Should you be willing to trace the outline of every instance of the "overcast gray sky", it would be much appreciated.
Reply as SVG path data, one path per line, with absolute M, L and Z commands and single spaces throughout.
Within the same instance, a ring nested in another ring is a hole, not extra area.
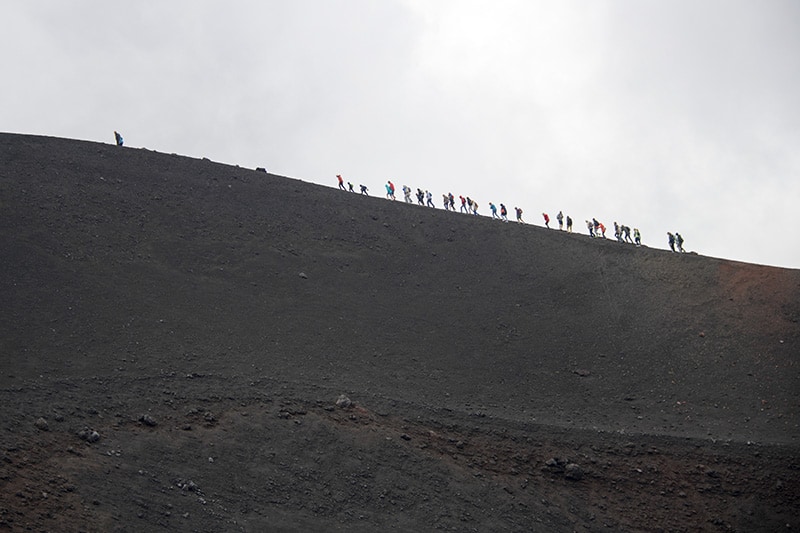
M 578 231 L 585 232 L 584 220 L 594 216 L 611 228 L 614 221 L 640 228 L 645 244 L 666 249 L 666 231 L 682 233 L 686 248 L 699 254 L 800 269 L 800 2 L 793 0 L 482 0 L 141 0 L 134 2 L 99 0 L 4 0 L 0 5 L 0 44 L 3 60 L 0 88 L 0 130 L 108 142 L 119 129 L 128 145 L 252 167 L 335 187 L 336 173 L 382 197 L 385 180 L 430 190 L 439 206 L 442 192 L 475 197 L 486 216 L 489 201 L 524 208 L 526 220 L 542 226 L 542 212 L 571 214 Z

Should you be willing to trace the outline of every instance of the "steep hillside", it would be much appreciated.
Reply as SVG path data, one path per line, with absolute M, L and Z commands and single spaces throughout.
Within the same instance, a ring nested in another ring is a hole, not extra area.
M 5 407 L 0 468 L 0 529 L 131 530 L 419 530 L 510 531 L 757 529 L 798 526 L 800 423 L 800 272 L 679 254 L 363 196 L 257 171 L 139 149 L 51 138 L 0 134 L 0 292 L 0 400 Z M 355 405 L 334 405 L 342 393 Z M 99 441 L 84 439 L 96 429 Z

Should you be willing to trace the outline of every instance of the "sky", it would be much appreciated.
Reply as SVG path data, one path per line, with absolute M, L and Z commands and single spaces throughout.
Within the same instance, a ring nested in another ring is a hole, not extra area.
M 473 197 L 488 216 L 488 202 L 522 208 L 527 222 L 543 225 L 542 213 L 571 215 L 577 231 L 586 232 L 584 220 L 595 217 L 611 229 L 613 222 L 639 228 L 645 245 L 667 249 L 667 232 L 681 232 L 686 250 L 713 257 L 800 269 L 800 3 L 795 0 L 365 0 L 140 0 L 132 3 L 101 0 L 6 0 L 0 4 L 0 44 L 4 76 L 0 86 L 0 131 L 114 143 L 113 130 L 121 131 L 127 146 L 214 160 L 336 187 L 336 173 L 382 197 L 386 181 L 431 191 L 439 207 L 443 192 Z

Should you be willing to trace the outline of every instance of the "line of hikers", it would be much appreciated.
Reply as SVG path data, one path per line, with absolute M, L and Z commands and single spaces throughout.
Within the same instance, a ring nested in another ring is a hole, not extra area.
M 614 236 L 619 243 L 629 243 L 641 247 L 641 234 L 638 228 L 631 230 L 630 226 L 618 224 L 615 220 L 614 225 Z M 585 221 L 589 235 L 593 238 L 606 238 L 606 227 L 595 218 Z M 470 198 L 459 195 L 460 205 L 459 212 L 478 216 L 478 203 Z M 506 206 L 502 203 L 498 206 L 489 201 L 489 207 L 492 219 L 508 222 L 508 212 Z M 417 188 L 415 195 L 419 205 L 434 208 L 433 196 L 430 191 Z M 668 244 L 672 251 L 685 252 L 683 245 L 683 237 L 678 233 L 673 234 L 668 232 Z M 559 230 L 563 230 L 566 223 L 566 232 L 573 233 L 573 220 L 569 215 L 565 216 L 561 210 L 556 216 Z M 445 210 L 456 212 L 455 196 L 451 193 L 442 194 L 442 205 Z M 386 197 L 396 201 L 395 186 L 390 179 L 385 185 Z M 342 175 L 337 175 L 339 189 L 355 193 L 354 185 L 348 181 L 346 189 Z M 404 184 L 402 188 L 405 203 L 413 203 L 412 196 L 413 190 Z M 522 217 L 523 209 L 514 206 L 517 222 L 525 223 Z M 546 213 L 542 213 L 545 227 L 549 228 L 550 216 Z M 366 185 L 360 184 L 360 194 L 369 196 Z

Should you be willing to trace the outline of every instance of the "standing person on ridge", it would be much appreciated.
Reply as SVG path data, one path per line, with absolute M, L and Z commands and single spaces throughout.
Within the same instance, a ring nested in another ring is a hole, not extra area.
M 336 176 L 338 180 L 338 187 L 342 190 L 346 190 L 345 188 L 343 179 L 341 175 L 336 175 Z
M 634 231 L 634 239 L 636 246 L 641 246 L 641 237 L 640 232 L 638 228 L 634 228 L 633 233 Z
M 559 212 L 556 217 L 558 222 L 560 232 L 562 229 L 563 231 L 563 222 L 564 216 L 561 210 Z
M 122 135 L 116 131 L 114 131 L 115 141 L 117 146 L 123 146 L 124 141 Z
M 675 238 L 672 233 L 668 232 L 667 231 L 668 239 L 668 243 L 670 248 L 672 252 L 675 252 Z
M 566 218 L 566 222 L 567 232 L 571 233 L 572 232 L 573 222 L 570 216 L 568 215 Z
M 588 229 L 590 237 L 594 238 L 595 237 L 594 226 L 593 222 L 588 220 L 586 220 L 587 229 Z
M 524 222 L 522 218 L 523 211 L 520 207 L 515 207 L 516 219 L 518 223 L 524 223 Z
M 549 223 L 550 219 L 548 214 L 546 213 L 542 213 L 544 219 L 545 225 L 549 230 Z

